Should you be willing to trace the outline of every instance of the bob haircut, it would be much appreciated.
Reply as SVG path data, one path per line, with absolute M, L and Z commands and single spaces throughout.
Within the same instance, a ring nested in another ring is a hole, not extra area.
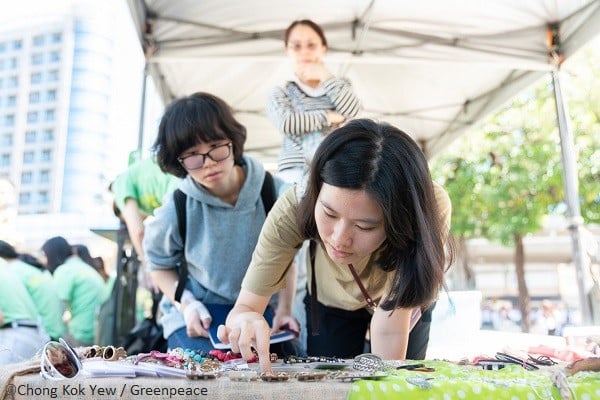
M 428 164 L 421 149 L 411 137 L 402 131 L 388 124 L 378 123 L 368 119 L 356 119 L 330 133 L 323 141 L 317 150 L 311 164 L 305 195 L 300 201 L 297 215 L 300 232 L 307 238 L 320 241 L 314 215 L 318 197 L 323 183 L 352 190 L 364 190 L 379 206 L 383 212 L 386 240 L 376 252 L 378 267 L 386 271 L 394 271 L 393 279 L 389 294 L 380 306 L 387 311 L 397 308 L 427 306 L 434 301 L 442 285 L 447 263 L 445 248 L 446 230 L 440 216 Z
M 202 92 L 198 92 L 188 96 L 175 100 L 166 108 L 160 123 L 157 137 L 152 148 L 156 155 L 157 163 L 162 171 L 183 178 L 189 173 L 178 160 L 182 153 L 202 142 L 208 142 L 222 140 L 231 140 L 235 164 L 241 164 L 246 138 L 246 128 L 234 118 L 233 113 L 229 105 L 217 96 Z
M 289 39 L 291 32 L 296 26 L 300 25 L 304 25 L 310 27 L 320 38 L 323 46 L 327 47 L 327 41 L 324 33 L 322 28 L 316 23 L 311 20 L 307 19 L 303 19 L 301 20 L 297 20 L 291 23 L 285 31 L 284 34 L 284 43 L 287 48 Z

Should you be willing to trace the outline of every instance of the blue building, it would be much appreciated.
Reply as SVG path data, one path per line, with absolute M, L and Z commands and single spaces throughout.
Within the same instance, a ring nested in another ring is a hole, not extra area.
M 134 70 L 136 87 L 129 91 L 124 88 L 119 95 L 129 97 L 131 124 L 127 133 L 115 128 L 114 114 L 126 111 L 115 109 L 115 61 L 118 54 L 116 41 L 129 39 L 118 37 L 115 18 L 116 2 L 75 2 L 66 9 L 38 19 L 32 18 L 8 27 L 0 25 L 0 178 L 8 178 L 14 185 L 17 195 L 18 214 L 86 213 L 105 206 L 107 186 L 118 171 L 126 167 L 126 154 L 135 147 L 142 77 L 143 57 L 140 51 L 138 64 L 128 66 Z

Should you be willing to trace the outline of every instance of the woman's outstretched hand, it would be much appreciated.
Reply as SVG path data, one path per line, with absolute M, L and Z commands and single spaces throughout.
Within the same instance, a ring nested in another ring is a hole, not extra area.
M 261 372 L 272 372 L 269 349 L 270 347 L 270 334 L 271 330 L 263 315 L 252 311 L 236 312 L 235 307 L 230 313 L 227 319 L 226 325 L 219 325 L 217 334 L 219 339 L 224 343 L 231 345 L 232 352 L 241 353 L 244 360 L 251 359 L 254 355 L 252 348 L 254 348 L 258 354 Z

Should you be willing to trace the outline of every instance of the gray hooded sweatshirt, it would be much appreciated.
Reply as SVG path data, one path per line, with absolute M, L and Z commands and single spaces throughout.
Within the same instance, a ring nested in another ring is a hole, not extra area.
M 185 249 L 180 235 L 174 201 L 172 195 L 167 196 L 162 206 L 154 210 L 154 217 L 149 218 L 146 223 L 143 244 L 146 256 L 148 270 L 175 269 L 184 252 L 188 265 L 189 275 L 186 288 L 192 291 L 196 298 L 205 303 L 233 304 L 239 295 L 242 280 L 248 266 L 266 216 L 260 193 L 265 174 L 262 164 L 248 156 L 243 156 L 246 178 L 235 205 L 228 204 L 210 193 L 188 175 L 180 184 L 179 189 L 187 195 L 186 205 L 187 223 Z M 183 317 L 167 299 L 163 298 L 161 303 L 163 331 L 166 338 L 185 325 Z M 290 186 L 274 176 L 274 184 L 277 197 Z

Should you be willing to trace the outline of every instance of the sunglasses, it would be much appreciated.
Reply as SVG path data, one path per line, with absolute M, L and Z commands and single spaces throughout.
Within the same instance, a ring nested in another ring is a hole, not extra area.
M 216 162 L 222 161 L 228 158 L 231 153 L 232 143 L 229 143 L 221 145 L 215 147 L 206 153 L 201 153 L 195 152 L 182 157 L 179 157 L 178 160 L 186 170 L 194 170 L 202 168 L 204 165 L 207 157 Z
M 79 374 L 82 369 L 82 365 L 74 350 L 61 338 L 57 341 L 50 341 L 44 346 L 41 357 L 40 368 L 41 368 L 40 373 L 45 379 L 52 380 L 58 380 L 74 378 Z

